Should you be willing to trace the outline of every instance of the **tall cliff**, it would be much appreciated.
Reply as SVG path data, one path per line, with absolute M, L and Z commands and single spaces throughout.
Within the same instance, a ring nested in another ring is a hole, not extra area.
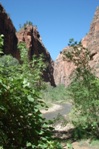
M 46 49 L 43 44 L 39 33 L 37 29 L 38 28 L 32 25 L 28 25 L 28 23 L 26 26 L 21 29 L 20 30 L 20 31 L 16 33 L 18 40 L 19 44 L 21 42 L 25 42 L 27 47 L 29 50 L 28 52 L 29 58 L 31 61 L 33 54 L 40 56 L 38 55 L 43 54 L 44 56 L 44 62 L 47 63 L 47 67 L 43 75 L 44 81 L 49 82 L 50 82 L 52 86 L 56 86 L 55 85 L 53 74 L 53 62 L 49 53 Z
M 89 49 L 91 53 L 91 59 L 90 64 L 91 68 L 95 71 L 95 73 L 99 78 L 99 8 L 98 6 L 95 12 L 94 17 L 90 26 L 90 28 L 89 32 L 82 40 L 82 42 L 83 46 Z
M 4 36 L 4 45 L 3 50 L 4 54 L 10 54 L 15 57 L 19 60 L 20 58 L 20 54 L 18 49 L 17 48 L 17 43 L 23 41 L 25 42 L 27 47 L 29 50 L 29 59 L 31 59 L 33 54 L 34 54 L 38 55 L 42 53 L 44 56 L 45 57 L 44 62 L 48 64 L 45 72 L 44 73 L 43 77 L 46 82 L 50 82 L 51 85 L 55 86 L 55 84 L 53 74 L 53 62 L 49 53 L 44 46 L 41 40 L 39 32 L 38 32 L 36 27 L 31 25 L 26 26 L 18 32 L 16 34 L 16 30 L 10 18 L 4 9 L 1 3 L 0 5 L 0 34 L 3 34 Z
M 3 52 L 6 54 L 11 54 L 15 57 L 19 59 L 19 52 L 17 48 L 17 38 L 15 32 L 15 27 L 14 27 L 12 22 L 10 18 L 6 12 L 1 4 L 0 5 L 0 34 L 3 34 L 4 36 L 4 43 Z
M 63 54 L 64 52 L 69 50 L 69 47 L 64 48 L 63 50 L 58 56 L 55 62 L 54 63 L 54 77 L 56 85 L 63 84 L 66 86 L 68 86 L 71 80 L 70 79 L 69 80 L 70 76 L 75 68 L 74 64 L 72 62 L 68 61 L 65 59 Z
M 92 23 L 91 23 L 89 32 L 82 40 L 82 45 L 90 50 L 91 53 L 90 58 L 91 56 L 91 61 L 89 63 L 92 69 L 96 71 L 97 72 L 95 72 L 98 77 L 99 77 L 99 7 L 97 7 Z M 66 60 L 63 55 L 64 51 L 68 50 L 68 47 L 64 48 L 57 58 L 54 64 L 54 77 L 56 85 L 60 84 L 64 84 L 66 87 L 70 82 L 70 77 L 75 68 L 74 64 Z

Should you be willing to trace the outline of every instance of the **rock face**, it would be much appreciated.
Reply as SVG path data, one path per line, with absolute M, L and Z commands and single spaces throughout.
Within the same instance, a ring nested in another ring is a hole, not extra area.
M 12 22 L 11 20 L 5 11 L 2 5 L 0 3 L 0 34 L 3 34 L 4 36 L 4 46 L 3 48 L 4 54 L 10 54 L 16 58 L 20 60 L 20 54 L 18 49 L 17 48 L 17 43 L 23 41 L 25 42 L 28 49 L 29 49 L 28 54 L 29 52 L 29 59 L 31 59 L 33 54 L 34 54 L 38 55 L 42 53 L 44 56 L 45 57 L 44 62 L 48 64 L 46 71 L 45 71 L 43 76 L 45 81 L 48 82 L 50 82 L 51 85 L 55 86 L 55 84 L 53 76 L 53 62 L 50 56 L 50 55 L 44 46 L 41 40 L 39 32 L 38 33 L 37 28 L 31 25 L 29 26 L 25 26 L 22 30 L 21 28 L 20 32 L 16 33 L 15 27 L 14 27 Z
M 89 32 L 82 40 L 82 45 L 90 50 L 91 53 L 90 58 L 91 56 L 91 61 L 89 62 L 92 69 L 96 71 L 97 72 L 95 72 L 98 77 L 99 77 L 99 7 L 97 7 L 93 20 L 91 24 Z M 69 49 L 67 48 L 69 47 L 63 49 L 63 50 L 56 60 L 54 66 L 54 77 L 56 85 L 60 84 L 64 84 L 66 87 L 70 82 L 70 77 L 72 73 L 75 69 L 75 68 L 74 64 L 66 60 L 64 60 L 63 56 L 63 52 Z
M 82 44 L 86 47 L 90 49 L 91 53 L 95 52 L 96 51 L 97 53 L 97 49 L 99 52 L 99 7 L 97 7 L 93 20 L 90 26 L 90 30 L 88 34 L 86 35 L 87 36 L 82 39 Z
M 19 52 L 17 48 L 17 38 L 15 34 L 15 27 L 14 27 L 12 22 L 11 20 L 5 11 L 1 4 L 0 5 L 0 34 L 3 34 L 4 36 L 4 45 L 3 50 L 5 54 L 11 54 L 18 59 L 19 59 Z
M 54 64 L 54 77 L 56 85 L 63 84 L 66 86 L 68 86 L 69 85 L 71 80 L 70 81 L 70 76 L 74 70 L 75 68 L 74 64 L 73 63 L 69 61 L 64 58 L 63 53 L 64 51 L 68 50 L 68 47 L 63 49 L 62 53 L 60 53 L 56 60 Z
M 44 62 L 47 63 L 47 67 L 45 72 L 44 73 L 44 77 L 43 75 L 44 81 L 49 82 L 51 82 L 49 83 L 53 86 L 55 86 L 55 84 L 53 74 L 53 62 L 49 53 L 44 46 L 41 39 L 39 32 L 37 31 L 37 27 L 30 25 L 27 24 L 26 26 L 21 29 L 20 30 L 20 31 L 16 33 L 18 40 L 19 44 L 20 42 L 24 42 L 26 43 L 26 47 L 29 49 L 28 54 L 30 61 L 32 58 L 33 54 L 40 56 L 38 55 L 43 54 L 44 56 Z
M 99 78 L 99 7 L 97 7 L 93 20 L 90 26 L 90 30 L 88 34 L 82 39 L 82 42 L 83 46 L 84 46 L 90 50 L 91 54 L 91 58 L 90 65 L 93 70 L 95 70 L 96 77 L 97 75 Z

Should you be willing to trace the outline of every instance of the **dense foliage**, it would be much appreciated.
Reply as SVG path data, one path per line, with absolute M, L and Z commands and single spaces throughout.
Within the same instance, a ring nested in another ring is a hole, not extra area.
M 64 53 L 67 59 L 68 59 L 74 63 L 76 67 L 76 69 L 73 76 L 73 80 L 68 89 L 69 91 L 70 96 L 72 97 L 74 106 L 72 116 L 72 121 L 75 126 L 76 126 L 77 130 L 76 134 L 79 138 L 80 137 L 84 134 L 89 134 L 89 136 L 93 136 L 99 138 L 99 78 L 98 78 L 94 75 L 94 71 L 93 74 L 89 64 L 90 57 L 90 53 L 88 49 L 84 48 L 81 43 L 79 43 L 75 42 L 72 38 L 72 41 L 71 39 L 69 45 L 71 49 L 71 50 L 65 53 Z
M 45 90 L 46 91 L 41 91 L 43 92 L 42 96 L 43 94 L 42 98 L 45 99 L 43 100 L 51 103 L 54 102 L 61 102 L 65 101 L 65 103 L 68 98 L 68 95 L 66 91 L 66 89 L 64 85 L 58 85 L 57 87 L 53 87 L 49 85 L 48 84 Z
M 19 64 L 18 60 L 9 55 L 5 55 L 0 57 L 0 147 L 4 149 L 16 149 L 14 148 L 21 149 L 45 149 L 47 148 L 52 149 L 56 148 L 57 149 L 61 149 L 60 145 L 54 141 L 53 140 L 51 136 L 51 129 L 48 124 L 42 116 L 42 115 L 39 109 L 40 106 L 44 106 L 44 104 L 40 98 L 40 91 L 42 87 L 42 80 L 41 76 L 42 74 L 42 70 L 45 69 L 44 62 L 43 64 L 42 58 L 38 58 L 38 59 L 34 56 L 32 61 L 29 61 L 27 55 L 27 50 L 24 44 L 22 43 L 18 45 L 18 48 L 20 48 L 21 58 L 21 60 Z M 0 38 L 0 53 L 2 53 L 3 39 L 1 35 Z

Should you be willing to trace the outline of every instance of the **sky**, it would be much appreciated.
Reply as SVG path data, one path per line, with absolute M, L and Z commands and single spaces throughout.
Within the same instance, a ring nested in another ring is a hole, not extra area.
M 50 54 L 53 60 L 55 60 L 61 51 L 68 45 L 69 39 L 73 38 L 76 40 L 74 41 L 79 41 L 89 32 L 90 26 L 91 23 L 95 12 L 98 5 L 99 7 L 99 0 L 0 0 L 0 2 L 4 7 L 6 11 L 9 15 L 17 31 L 19 30 L 19 26 L 24 24 L 26 21 L 30 21 L 35 25 L 36 25 L 41 36 L 43 44 Z

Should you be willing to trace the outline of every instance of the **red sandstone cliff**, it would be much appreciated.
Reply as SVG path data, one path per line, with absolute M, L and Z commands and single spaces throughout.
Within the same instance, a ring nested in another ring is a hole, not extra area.
M 38 55 L 43 54 L 44 56 L 44 62 L 48 64 L 47 65 L 46 71 L 45 71 L 43 76 L 44 80 L 44 81 L 49 82 L 50 82 L 52 86 L 56 86 L 55 85 L 53 74 L 53 62 L 49 53 L 46 49 L 43 44 L 39 33 L 36 27 L 31 25 L 29 25 L 27 24 L 26 26 L 21 29 L 20 30 L 20 31 L 16 33 L 18 40 L 19 44 L 21 42 L 25 42 L 28 49 L 29 49 L 28 53 L 30 61 L 32 58 L 33 54 Z
M 91 66 L 93 70 L 95 70 L 96 75 L 99 77 L 99 7 L 97 7 L 96 12 L 95 12 L 93 20 L 90 26 L 90 28 L 89 32 L 82 40 L 82 42 L 83 46 L 84 46 L 89 49 L 91 53 L 91 57 L 90 66 Z
M 20 59 L 20 54 L 18 49 L 17 48 L 17 43 L 21 41 L 23 41 L 25 42 L 27 47 L 29 50 L 29 59 L 31 59 L 33 54 L 34 54 L 38 55 L 42 53 L 44 56 L 45 57 L 44 62 L 48 64 L 48 65 L 45 72 L 44 73 L 43 77 L 46 82 L 50 82 L 51 85 L 55 86 L 55 84 L 53 76 L 53 62 L 51 58 L 49 53 L 44 46 L 41 40 L 39 32 L 38 33 L 37 28 L 31 25 L 29 26 L 27 26 L 20 30 L 20 32 L 16 33 L 15 27 L 14 27 L 12 22 L 10 18 L 7 14 L 2 5 L 0 3 L 0 34 L 3 34 L 4 36 L 4 46 L 3 48 L 4 54 L 10 54 L 18 59 Z
M 14 27 L 12 22 L 11 20 L 5 11 L 1 4 L 0 5 L 0 34 L 3 34 L 4 36 L 4 46 L 3 50 L 5 54 L 11 54 L 15 57 L 19 59 L 19 52 L 17 48 L 17 38 L 15 34 L 15 27 Z
M 67 47 L 68 48 L 64 48 L 62 52 L 62 53 L 59 54 L 54 64 L 54 77 L 56 85 L 61 84 L 65 84 L 63 85 L 68 86 L 71 80 L 70 81 L 70 76 L 73 72 L 73 71 L 75 68 L 74 64 L 71 62 L 65 59 L 63 55 L 63 52 L 67 51 L 69 48 Z
M 89 49 L 91 53 L 90 57 L 91 57 L 90 65 L 92 69 L 96 71 L 96 74 L 99 78 L 99 7 L 97 7 L 93 20 L 91 24 L 89 32 L 82 40 L 82 42 L 83 46 Z M 70 82 L 70 77 L 75 68 L 74 64 L 70 62 L 63 58 L 63 52 L 69 49 L 67 48 L 69 47 L 65 48 L 64 48 L 61 54 L 60 53 L 56 60 L 54 64 L 54 77 L 56 85 L 61 84 L 65 84 L 66 87 Z

